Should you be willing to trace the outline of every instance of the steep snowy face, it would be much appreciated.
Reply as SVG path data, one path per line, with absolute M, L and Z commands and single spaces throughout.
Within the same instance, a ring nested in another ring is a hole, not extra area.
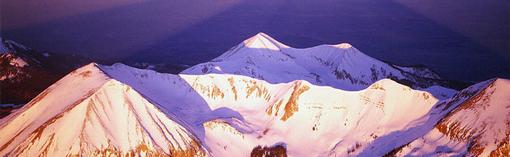
M 280 50 L 285 48 L 289 48 L 290 47 L 286 45 L 282 43 L 281 43 L 264 33 L 259 33 L 254 36 L 244 41 L 243 42 L 242 46 L 245 46 L 249 48 L 253 48 L 268 49 L 276 51 L 280 51 Z
M 440 76 L 425 68 L 406 67 L 391 65 L 383 62 L 366 55 L 348 43 L 344 43 L 336 45 L 321 45 L 309 48 L 301 49 L 292 48 L 281 43 L 263 33 L 259 33 L 240 44 L 234 47 L 222 55 L 208 62 L 196 65 L 182 72 L 182 74 L 206 74 L 210 73 L 243 75 L 258 79 L 265 80 L 271 83 L 280 83 L 289 82 L 295 80 L 305 80 L 315 85 L 328 86 L 340 89 L 349 90 L 361 90 L 382 79 L 389 78 L 408 85 L 414 88 L 424 88 L 441 84 L 435 80 Z M 433 93 L 438 95 L 441 93 Z
M 226 117 L 220 116 L 204 123 L 206 134 L 206 142 L 214 154 L 222 156 L 234 153 L 241 156 L 245 156 L 258 146 L 264 146 L 285 145 L 288 155 L 295 156 L 309 156 L 334 155 L 339 156 L 354 155 L 364 152 L 371 152 L 370 155 L 382 155 L 387 151 L 393 150 L 392 146 L 385 147 L 373 147 L 372 142 L 381 140 L 398 145 L 398 143 L 385 138 L 395 131 L 413 127 L 415 124 L 409 124 L 428 114 L 428 112 L 437 101 L 431 94 L 414 90 L 387 79 L 379 81 L 363 91 L 355 92 L 342 91 L 327 87 L 319 87 L 304 81 L 294 81 L 289 83 L 274 85 L 265 82 L 244 77 L 224 75 L 209 75 L 203 77 L 183 76 L 192 86 L 208 103 L 213 108 L 229 108 L 239 113 L 241 117 Z M 399 139 L 404 143 L 413 139 L 404 134 L 395 133 L 404 136 Z M 220 83 L 228 80 L 228 84 Z M 307 147 L 313 144 L 313 148 Z
M 34 156 L 38 155 L 51 156 L 64 156 L 73 155 L 94 156 L 155 155 L 196 156 L 205 156 L 206 152 L 194 135 L 180 124 L 168 117 L 172 116 L 162 112 L 153 104 L 132 88 L 113 79 L 104 74 L 95 64 L 90 64 L 71 73 L 47 89 L 18 111 L 0 120 L 0 156 Z
M 399 150 L 398 155 L 407 155 L 420 156 L 428 154 L 460 155 L 475 156 L 510 156 L 510 150 L 509 140 L 510 134 L 510 80 L 500 79 L 494 79 L 473 86 L 471 91 L 467 90 L 468 92 L 463 91 L 464 95 L 469 96 L 461 101 L 457 108 L 450 113 L 437 124 L 433 130 Z
M 427 92 L 413 90 L 388 79 L 383 79 L 360 91 L 346 91 L 328 87 L 317 86 L 302 80 L 298 80 L 285 83 L 275 84 L 241 75 L 221 74 L 190 75 L 182 74 L 178 76 L 133 68 L 120 64 L 116 64 L 112 66 L 100 66 L 108 75 L 123 83 L 128 84 L 147 98 L 159 104 L 165 113 L 174 115 L 190 126 L 197 136 L 214 156 L 246 156 L 264 149 L 272 149 L 278 152 L 284 147 L 287 154 L 293 156 L 337 156 L 362 154 L 366 156 L 375 155 L 383 155 L 388 152 L 415 139 L 415 127 L 423 124 L 430 115 L 430 111 L 438 100 Z M 377 145 L 373 145 L 373 141 L 377 141 Z

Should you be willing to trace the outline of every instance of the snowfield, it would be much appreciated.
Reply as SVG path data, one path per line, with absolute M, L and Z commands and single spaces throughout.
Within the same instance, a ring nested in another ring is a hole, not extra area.
M 416 91 L 388 79 L 380 80 L 362 91 L 347 91 L 326 87 L 316 86 L 305 81 L 299 80 L 287 83 L 274 84 L 244 76 L 220 74 L 194 75 L 180 75 L 162 74 L 151 71 L 132 68 L 121 64 L 106 66 L 90 64 L 70 74 L 49 88 L 17 112 L 3 119 L 0 131 L 4 137 L 1 142 L 3 155 L 44 154 L 61 156 L 76 154 L 95 155 L 103 153 L 123 154 L 140 153 L 172 155 L 176 150 L 183 151 L 193 150 L 196 155 L 205 155 L 209 153 L 216 156 L 248 156 L 256 146 L 269 146 L 277 144 L 285 144 L 289 156 L 351 155 L 359 153 L 373 141 L 390 133 L 410 127 L 407 125 L 425 115 L 438 100 L 429 93 L 422 91 Z M 378 155 L 394 148 L 369 148 Z M 310 144 L 314 145 L 314 149 L 301 149 Z
M 205 155 L 205 151 L 198 143 L 194 136 L 183 127 L 169 118 L 141 95 L 130 87 L 110 78 L 97 68 L 96 64 L 90 64 L 71 73 L 50 87 L 29 103 L 13 114 L 3 119 L 0 131 L 2 135 L 0 156 L 32 156 L 42 154 L 48 156 L 84 155 L 86 156 L 139 154 L 137 155 L 178 154 Z
M 501 156 L 508 155 L 508 112 L 510 81 L 503 79 L 493 79 L 472 86 L 459 92 L 442 86 L 437 75 L 428 69 L 396 66 L 379 61 L 364 54 L 349 44 L 324 45 L 303 49 L 295 49 L 278 42 L 265 34 L 259 33 L 215 59 L 192 67 L 178 75 L 168 74 L 135 68 L 119 63 L 109 66 L 92 63 L 72 72 L 51 86 L 19 110 L 0 120 L 0 156 L 65 156 L 69 155 L 90 156 L 243 156 L 255 156 L 264 154 L 296 156 L 429 156 L 446 155 Z
M 387 78 L 395 80 L 417 89 L 423 89 L 435 85 L 440 85 L 440 83 L 435 81 L 440 76 L 425 68 L 404 67 L 392 65 L 373 58 L 363 53 L 348 43 L 343 43 L 336 45 L 321 45 L 313 47 L 301 49 L 290 47 L 276 40 L 264 33 L 259 33 L 234 47 L 222 55 L 208 62 L 199 64 L 183 71 L 182 74 L 207 74 L 209 73 L 241 75 L 268 81 L 272 83 L 281 83 L 290 82 L 294 80 L 305 80 L 313 84 L 323 86 L 328 86 L 339 89 L 348 90 L 360 90 L 366 88 L 376 81 Z M 434 93 L 438 91 L 431 91 L 436 95 L 451 95 L 451 92 L 443 93 Z
M 398 155 L 403 156 L 414 156 L 433 155 L 462 156 L 510 156 L 509 148 L 510 120 L 510 80 L 502 79 L 494 79 L 472 86 L 470 90 L 474 90 L 468 93 L 475 93 L 463 100 L 457 108 L 451 112 L 436 125 L 435 128 L 422 137 L 412 142 L 400 149 Z

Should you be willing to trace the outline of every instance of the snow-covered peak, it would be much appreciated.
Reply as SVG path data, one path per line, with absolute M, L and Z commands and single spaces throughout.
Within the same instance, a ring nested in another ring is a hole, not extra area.
M 107 75 L 106 75 L 99 69 L 95 63 L 91 63 L 76 70 L 72 72 L 45 90 L 30 102 L 17 112 L 18 113 L 24 112 L 26 110 L 30 110 L 35 117 L 31 118 L 38 119 L 44 122 L 44 118 L 54 116 L 59 110 L 63 110 L 69 106 L 72 102 L 77 100 L 85 94 L 98 88 L 110 79 Z M 0 124 L 4 124 L 5 121 L 9 121 L 19 115 L 13 114 L 0 120 Z M 69 90 L 73 90 L 73 93 L 69 93 Z M 65 84 L 65 86 L 58 86 L 61 84 Z M 66 99 L 61 99 L 62 97 L 66 97 Z M 40 100 L 44 98 L 44 101 L 40 101 Z M 33 105 L 36 103 L 41 105 Z M 62 104 L 60 105 L 54 105 L 56 104 Z M 21 128 L 24 125 L 20 125 Z M 70 87 L 70 89 L 66 89 Z
M 259 33 L 253 37 L 234 47 L 220 56 L 210 61 L 196 65 L 181 72 L 183 74 L 206 74 L 210 73 L 242 75 L 267 81 L 271 83 L 277 83 L 290 82 L 294 80 L 305 80 L 315 85 L 330 86 L 338 89 L 349 90 L 360 90 L 365 88 L 377 81 L 382 79 L 389 78 L 400 82 L 404 82 L 408 85 L 416 89 L 423 89 L 435 85 L 439 85 L 439 83 L 425 77 L 420 76 L 423 72 L 411 69 L 403 70 L 394 66 L 378 60 L 363 53 L 352 45 L 347 43 L 343 43 L 335 45 L 321 45 L 308 48 L 294 48 L 284 45 L 263 33 Z M 440 91 L 433 95 L 450 95 Z
M 271 146 L 277 144 L 284 144 L 289 156 L 317 156 L 330 154 L 343 156 L 357 154 L 367 150 L 372 155 L 381 155 L 395 147 L 370 147 L 370 143 L 382 136 L 401 136 L 399 141 L 403 144 L 412 140 L 414 131 L 390 134 L 394 131 L 408 128 L 410 122 L 427 116 L 428 112 L 438 100 L 426 92 L 414 90 L 389 79 L 382 79 L 360 91 L 346 91 L 324 86 L 317 86 L 303 80 L 295 80 L 288 82 L 276 84 L 242 75 L 222 74 L 191 75 L 185 74 L 176 75 L 158 73 L 150 70 L 137 69 L 121 64 L 116 64 L 112 66 L 100 66 L 108 75 L 124 83 L 128 84 L 147 98 L 161 105 L 162 110 L 174 115 L 191 126 L 197 135 L 211 151 L 214 156 L 247 156 L 258 146 Z M 310 144 L 315 146 L 314 150 L 301 149 Z M 385 142 L 393 143 L 392 139 Z
M 352 45 L 348 43 L 339 43 L 341 44 L 333 45 L 333 46 L 343 49 L 348 49 L 352 48 Z
M 0 156 L 11 153 L 14 155 L 37 154 L 48 150 L 47 154 L 60 156 L 70 154 L 98 155 L 89 152 L 104 152 L 110 150 L 117 154 L 144 153 L 159 153 L 167 155 L 177 152 L 191 153 L 195 155 L 236 156 L 247 156 L 262 147 L 282 146 L 288 156 L 381 156 L 398 147 L 410 142 L 430 130 L 443 115 L 431 111 L 442 109 L 434 107 L 439 100 L 428 92 L 416 90 L 389 79 L 379 79 L 358 91 L 348 91 L 326 86 L 318 86 L 306 80 L 294 80 L 287 82 L 275 83 L 242 75 L 230 74 L 184 74 L 176 75 L 160 73 L 150 70 L 138 69 L 121 64 L 105 66 L 92 63 L 73 72 L 53 85 L 26 106 L 0 121 L 0 149 Z M 310 145 L 314 145 L 314 149 L 303 149 Z M 339 48 L 329 46 L 332 50 Z M 45 145 L 45 140 L 51 142 Z
M 131 155 L 142 156 L 179 156 L 183 155 L 198 156 L 203 156 L 207 153 L 195 136 L 178 122 L 173 119 L 172 115 L 164 113 L 154 104 L 128 85 L 111 78 L 102 71 L 96 63 L 91 63 L 69 74 L 47 89 L 22 108 L 0 121 L 0 149 L 0 156 L 35 156 L 43 154 L 49 156 L 70 156 L 74 155 L 85 156 L 127 156 Z
M 268 49 L 276 51 L 278 51 L 283 48 L 289 48 L 288 46 L 282 43 L 281 43 L 268 35 L 264 33 L 261 32 L 251 37 L 242 42 L 245 44 L 243 45 L 249 48 L 257 48 Z

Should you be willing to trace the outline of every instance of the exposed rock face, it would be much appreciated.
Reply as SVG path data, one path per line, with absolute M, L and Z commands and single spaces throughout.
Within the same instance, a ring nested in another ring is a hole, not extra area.
M 453 104 L 460 104 L 455 109 L 446 116 L 436 125 L 434 129 L 424 136 L 399 149 L 397 155 L 407 155 L 420 156 L 424 154 L 433 154 L 479 156 L 506 156 L 510 155 L 508 151 L 509 147 L 508 145 L 510 134 L 510 80 L 500 79 L 495 79 L 475 85 L 473 89 L 467 89 L 458 94 L 458 98 L 465 98 Z M 445 107 L 451 107 L 451 105 L 445 105 Z
M 298 111 L 299 108 L 297 103 L 301 94 L 302 94 L 311 88 L 305 85 L 301 86 L 301 82 L 296 82 L 294 85 L 292 94 L 291 95 L 289 99 L 285 105 L 284 108 L 285 111 L 281 119 L 283 121 L 284 121 L 291 117 L 294 113 Z

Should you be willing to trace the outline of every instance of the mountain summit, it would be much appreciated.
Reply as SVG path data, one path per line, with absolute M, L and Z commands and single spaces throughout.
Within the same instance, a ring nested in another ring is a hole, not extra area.
M 371 142 L 376 141 L 392 142 L 392 138 L 378 138 L 388 136 L 399 136 L 401 144 L 409 142 L 414 138 L 407 132 L 396 134 L 392 132 L 412 127 L 409 124 L 422 119 L 438 100 L 430 93 L 415 90 L 388 79 L 379 80 L 364 90 L 353 92 L 315 85 L 303 80 L 296 80 L 286 83 L 274 84 L 245 76 L 225 74 L 184 75 L 163 74 L 148 70 L 142 70 L 119 64 L 108 66 L 90 64 L 71 73 L 47 89 L 23 108 L 1 120 L 0 124 L 0 155 L 24 155 L 45 154 L 50 156 L 75 155 L 171 155 L 185 155 L 244 156 L 262 151 L 266 148 L 284 149 L 283 153 L 291 156 L 346 155 L 355 155 L 370 149 L 371 155 L 381 155 L 396 147 L 372 147 Z M 316 147 L 311 150 L 302 149 L 311 143 Z
M 54 156 L 80 155 L 85 156 L 99 156 L 150 155 L 162 155 L 185 156 L 205 155 L 205 150 L 191 132 L 170 118 L 171 115 L 165 114 L 153 104 L 139 93 L 130 87 L 109 77 L 94 64 L 89 64 L 71 73 L 44 91 L 22 108 L 0 121 L 0 133 L 2 137 L 0 141 L 0 156 L 35 156 L 39 155 Z
M 426 68 L 406 67 L 389 64 L 368 56 L 349 44 L 323 45 L 301 49 L 293 48 L 280 43 L 263 33 L 259 33 L 211 61 L 193 67 L 177 75 L 135 68 L 119 63 L 109 66 L 92 63 L 73 71 L 42 92 L 23 107 L 4 118 L 0 119 L 0 156 L 262 156 L 266 155 L 281 156 L 432 156 L 436 155 L 455 156 L 509 156 L 509 127 L 510 80 L 494 79 L 479 83 L 458 92 L 441 86 L 441 78 Z
M 243 41 L 244 46 L 249 48 L 253 48 L 268 49 L 278 51 L 284 48 L 288 48 L 290 47 L 274 39 L 268 35 L 264 33 L 261 32 L 250 38 Z
M 335 45 L 321 45 L 303 49 L 293 48 L 281 43 L 264 33 L 259 33 L 231 49 L 220 56 L 208 62 L 202 63 L 185 70 L 180 74 L 207 74 L 209 73 L 242 75 L 267 81 L 273 83 L 278 83 L 289 82 L 293 80 L 305 80 L 315 85 L 328 86 L 340 89 L 349 90 L 360 90 L 365 88 L 377 81 L 385 78 L 389 78 L 412 87 L 425 90 L 430 87 L 444 85 L 439 76 L 426 68 L 420 68 L 399 66 L 386 63 L 373 58 L 363 53 L 348 43 L 343 43 Z M 428 90 L 438 97 L 441 95 L 451 96 L 452 90 L 445 89 L 443 90 Z

